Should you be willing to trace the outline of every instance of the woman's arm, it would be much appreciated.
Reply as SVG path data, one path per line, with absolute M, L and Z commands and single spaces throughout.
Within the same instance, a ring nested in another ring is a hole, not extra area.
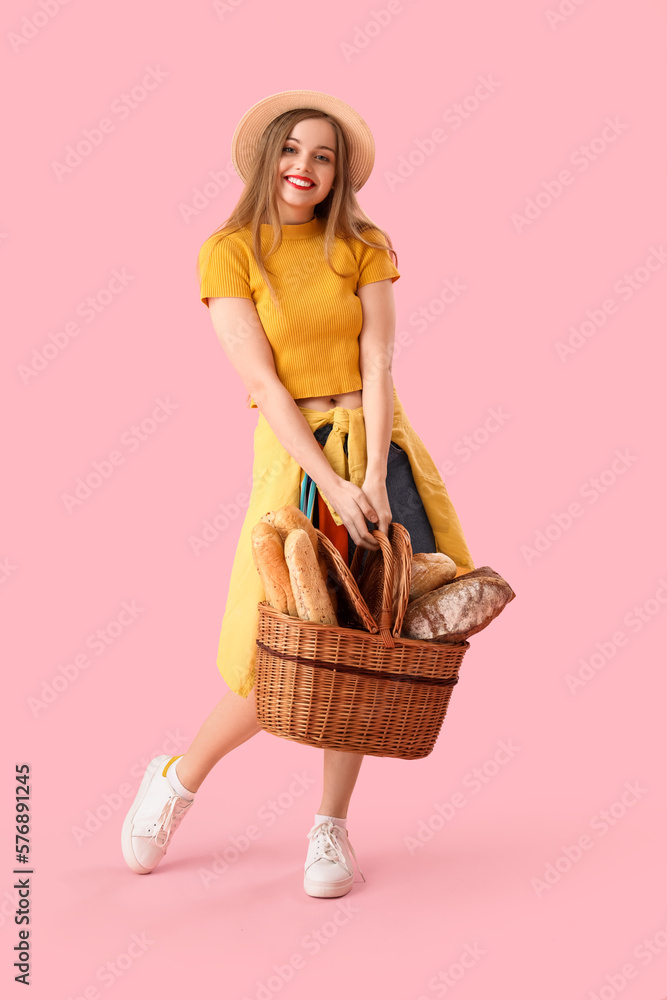
M 336 474 L 316 440 L 308 423 L 290 394 L 278 378 L 271 348 L 252 300 L 246 298 L 224 297 L 208 297 L 209 310 L 216 334 L 229 359 L 281 444 L 318 485 L 343 521 L 356 545 L 373 549 L 379 546 L 366 527 L 366 518 L 374 519 L 375 511 L 361 489 Z
M 362 396 L 367 445 L 367 468 L 363 490 L 379 515 L 377 527 L 386 534 L 392 517 L 386 491 L 387 460 L 394 418 L 393 379 L 391 373 L 396 321 L 394 298 L 391 279 L 384 279 L 358 287 L 357 294 L 362 303 L 363 321 L 360 336 L 360 370 L 363 384 Z

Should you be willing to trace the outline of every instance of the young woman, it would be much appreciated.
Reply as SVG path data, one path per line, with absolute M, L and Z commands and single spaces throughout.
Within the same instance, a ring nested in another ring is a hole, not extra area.
M 475 568 L 456 513 L 436 465 L 405 414 L 393 384 L 391 366 L 394 343 L 395 313 L 392 285 L 400 276 L 390 238 L 363 213 L 355 195 L 372 173 L 375 143 L 367 124 L 351 106 L 325 93 L 289 90 L 263 99 L 242 116 L 232 139 L 232 161 L 246 188 L 231 216 L 201 247 L 198 262 L 201 300 L 208 306 L 214 329 L 230 361 L 249 392 L 248 402 L 260 411 L 254 437 L 253 487 L 234 559 L 219 644 L 217 666 L 230 689 L 209 715 L 185 755 L 159 757 L 151 761 L 123 825 L 122 848 L 126 862 L 136 873 L 149 873 L 162 860 L 172 837 L 205 777 L 220 759 L 260 731 L 255 710 L 255 642 L 262 585 L 252 559 L 250 531 L 264 513 L 289 504 L 297 505 L 304 471 L 318 484 L 317 525 L 330 536 L 350 564 L 355 546 L 371 550 L 380 547 L 367 525 L 386 533 L 392 519 L 409 529 L 413 552 L 445 552 L 457 563 L 457 576 Z M 354 876 L 346 818 L 363 755 L 324 749 L 322 798 L 311 829 L 304 873 L 304 890 L 312 896 L 340 896 L 350 891 Z

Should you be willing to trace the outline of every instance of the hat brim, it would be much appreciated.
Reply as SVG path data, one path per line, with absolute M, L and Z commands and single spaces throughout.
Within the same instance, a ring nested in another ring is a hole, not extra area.
M 267 126 L 278 116 L 286 111 L 301 108 L 311 108 L 325 112 L 337 118 L 345 132 L 349 154 L 349 171 L 350 179 L 354 192 L 360 190 L 372 172 L 375 156 L 375 144 L 370 128 L 358 112 L 345 102 L 326 93 L 308 90 L 289 90 L 270 95 L 253 105 L 243 116 L 236 127 L 231 143 L 231 157 L 234 168 L 245 184 L 255 158 L 260 138 Z

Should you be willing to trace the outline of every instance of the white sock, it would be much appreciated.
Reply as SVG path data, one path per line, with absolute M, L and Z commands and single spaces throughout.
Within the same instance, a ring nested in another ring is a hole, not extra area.
M 184 799 L 193 799 L 196 793 L 192 792 L 183 786 L 178 777 L 176 771 L 176 765 L 183 755 L 173 762 L 167 770 L 166 776 L 175 791 Z
M 347 819 L 320 814 L 315 814 L 315 824 L 321 823 L 327 820 L 332 820 L 334 824 L 340 826 L 346 830 L 347 828 Z

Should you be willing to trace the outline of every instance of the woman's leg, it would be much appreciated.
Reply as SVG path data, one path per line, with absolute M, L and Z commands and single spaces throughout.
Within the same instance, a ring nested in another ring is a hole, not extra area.
M 261 727 L 257 724 L 254 687 L 246 700 L 229 689 L 204 722 L 186 754 L 175 761 L 176 778 L 184 788 L 176 789 L 168 774 L 169 758 L 165 755 L 154 758 L 149 764 L 135 799 L 124 820 L 121 837 L 123 855 L 128 866 L 138 874 L 148 874 L 160 863 L 181 820 L 194 801 L 194 796 L 186 796 L 183 791 L 195 793 L 208 773 L 222 757 L 257 733 Z
M 320 807 L 317 811 L 319 814 L 346 818 L 351 797 L 363 759 L 363 754 L 325 749 L 323 767 L 323 794 Z M 321 445 L 325 445 L 333 426 L 332 424 L 325 424 L 314 432 L 315 437 Z M 351 560 L 354 549 L 351 537 L 348 532 L 348 565 Z M 348 437 L 346 433 L 343 444 L 346 455 Z
M 304 870 L 304 889 L 309 895 L 319 897 L 337 897 L 350 891 L 354 880 L 353 861 L 354 853 L 346 831 L 332 825 L 327 816 L 346 821 L 349 803 L 363 759 L 364 754 L 328 749 L 324 749 L 324 783 L 323 794 L 318 811 L 321 820 L 316 813 L 315 824 L 308 835 L 310 840 Z
M 320 806 L 317 812 L 322 815 L 334 816 L 342 819 L 346 818 L 350 800 L 352 795 L 364 755 L 357 753 L 325 749 L 323 769 L 324 773 L 323 794 Z
M 222 757 L 261 731 L 256 715 L 255 689 L 253 688 L 246 699 L 230 690 L 226 693 L 202 725 L 185 755 L 177 762 L 176 771 L 180 781 L 189 791 L 196 792 L 209 772 Z
M 195 793 L 209 772 L 222 757 L 249 739 L 261 730 L 256 718 L 255 693 L 254 687 L 246 699 L 229 690 L 204 722 L 187 752 L 178 762 L 176 768 L 179 779 L 187 789 Z M 325 749 L 323 765 L 323 794 L 318 813 L 345 818 L 363 759 L 363 754 Z

